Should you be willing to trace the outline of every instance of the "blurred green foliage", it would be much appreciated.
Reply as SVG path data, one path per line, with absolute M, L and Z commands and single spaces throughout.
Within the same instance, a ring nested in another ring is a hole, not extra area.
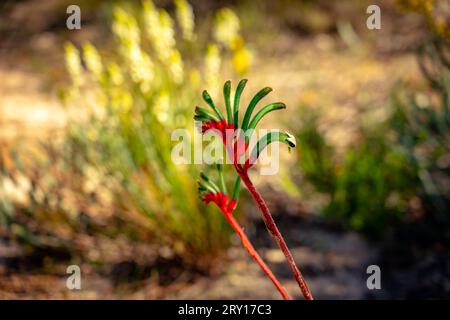
M 387 226 L 395 222 L 405 222 L 412 217 L 425 223 L 434 221 L 434 230 L 440 230 L 440 236 L 448 232 L 449 218 L 448 211 L 450 191 L 450 120 L 449 97 L 449 50 L 448 43 L 438 38 L 420 47 L 418 54 L 418 60 L 426 80 L 422 89 L 403 83 L 393 88 L 390 110 L 390 114 L 387 120 L 381 123 L 360 125 L 358 137 L 342 152 L 330 145 L 319 129 L 320 115 L 305 107 L 301 116 L 303 123 L 297 135 L 300 167 L 304 177 L 318 192 L 328 195 L 329 201 L 323 211 L 326 217 L 345 222 L 349 226 L 376 236 L 382 235 Z
M 448 209 L 450 205 L 450 104 L 449 100 L 450 86 L 450 42 L 437 37 L 423 44 L 418 51 L 418 62 L 421 70 L 426 80 L 426 87 L 412 92 L 408 90 L 400 90 L 393 96 L 393 105 L 394 109 L 389 123 L 395 133 L 397 145 L 409 162 L 418 167 L 418 177 L 420 181 L 422 205 L 427 213 L 426 215 L 427 223 L 433 226 L 434 236 L 442 236 L 445 241 L 450 241 L 449 227 L 450 223 L 450 217 Z
M 408 199 L 412 197 L 415 186 L 415 167 L 410 164 L 400 151 L 393 147 L 384 135 L 384 128 L 361 128 L 360 136 L 357 142 L 348 147 L 342 156 L 326 141 L 325 137 L 318 131 L 317 120 L 312 120 L 300 130 L 297 136 L 299 144 L 299 163 L 305 179 L 313 185 L 317 191 L 328 195 L 330 200 L 323 213 L 326 217 L 344 222 L 354 229 L 366 232 L 375 236 L 379 235 L 387 224 L 399 218 L 400 214 L 405 211 Z

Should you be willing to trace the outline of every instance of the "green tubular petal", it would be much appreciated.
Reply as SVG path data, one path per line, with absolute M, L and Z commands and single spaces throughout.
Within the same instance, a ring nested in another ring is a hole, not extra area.
M 205 186 L 199 181 L 197 181 L 198 185 L 198 189 L 200 193 L 205 191 L 207 190 Z
M 213 110 L 216 113 L 220 120 L 222 120 L 224 119 L 223 115 L 220 111 L 215 105 L 211 97 L 207 91 L 205 90 L 204 89 L 202 96 L 205 101 Z
M 238 118 L 239 110 L 240 98 L 248 80 L 246 79 L 242 79 L 239 83 L 236 90 L 234 98 L 234 103 L 233 108 L 234 118 L 233 116 L 234 122 L 234 127 L 237 128 L 238 128 Z
M 252 113 L 256 106 L 259 101 L 272 91 L 272 88 L 268 87 L 266 87 L 262 89 L 253 97 L 246 111 L 242 124 L 242 130 L 246 130 L 251 117 Z
M 276 110 L 285 109 L 286 107 L 284 103 L 278 102 L 276 103 L 272 103 L 268 105 L 267 105 L 258 112 L 254 117 L 250 123 L 248 127 L 248 129 L 255 129 L 256 126 L 261 119 L 267 114 L 271 112 Z
M 225 103 L 226 107 L 227 115 L 227 121 L 230 125 L 232 122 L 232 115 L 230 97 L 231 85 L 231 81 L 229 80 L 225 82 L 223 90 Z
M 208 188 L 214 193 L 220 192 L 220 190 L 218 186 L 211 180 L 202 172 L 201 171 L 200 176 L 203 179 L 205 187 Z
M 198 183 L 198 190 L 200 194 L 203 193 L 207 192 L 214 193 L 216 192 L 211 186 L 207 185 L 202 181 L 197 181 Z
M 201 118 L 206 118 L 206 121 L 209 120 L 219 121 L 219 118 L 214 114 L 203 108 L 197 106 L 195 109 L 195 112 L 196 116 L 203 117 Z
M 203 116 L 195 115 L 194 118 L 195 121 L 204 122 L 211 120 L 209 119 L 208 118 Z
M 289 146 L 289 148 L 294 148 L 296 145 L 295 137 L 292 135 L 288 133 L 284 132 L 269 132 L 258 141 L 256 145 L 253 149 L 251 155 L 252 158 L 257 159 L 261 153 L 269 144 L 273 142 L 277 142 L 277 141 L 285 144 Z

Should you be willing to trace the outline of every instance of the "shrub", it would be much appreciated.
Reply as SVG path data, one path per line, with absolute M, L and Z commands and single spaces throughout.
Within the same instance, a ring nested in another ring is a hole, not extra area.
M 375 236 L 380 235 L 388 224 L 398 219 L 406 209 L 408 200 L 414 195 L 416 169 L 400 151 L 395 148 L 385 133 L 387 128 L 382 126 L 377 128 L 365 129 L 361 128 L 361 137 L 345 151 L 343 155 L 337 153 L 335 149 L 327 143 L 324 137 L 317 128 L 317 122 L 312 121 L 298 133 L 299 153 L 299 160 L 300 166 L 306 180 L 314 186 L 316 190 L 329 196 L 330 201 L 323 210 L 325 216 L 332 219 L 345 222 L 348 226 L 357 230 L 363 231 Z
M 438 37 L 430 40 L 420 47 L 418 53 L 418 62 L 426 81 L 420 89 L 405 85 L 393 96 L 393 111 L 389 124 L 395 134 L 396 144 L 408 160 L 418 168 L 418 173 L 417 177 L 420 182 L 421 209 L 426 213 L 416 219 L 424 225 L 428 224 L 427 237 L 446 241 L 450 241 L 450 236 L 447 231 L 450 224 L 450 217 L 448 213 L 450 202 L 450 103 L 449 99 L 450 85 L 450 46 L 448 41 Z
M 81 116 L 74 119 L 68 129 L 67 140 L 74 154 L 78 168 L 93 192 L 102 187 L 107 187 L 113 196 L 113 209 L 122 219 L 142 226 L 155 242 L 170 248 L 187 261 L 200 266 L 214 264 L 214 258 L 228 244 L 229 232 L 222 219 L 205 211 L 199 204 L 196 194 L 195 181 L 198 171 L 194 166 L 176 166 L 171 159 L 171 134 L 174 129 L 183 128 L 194 131 L 190 113 L 200 86 L 217 87 L 222 63 L 230 59 L 234 61 L 238 72 L 244 72 L 249 62 L 249 56 L 241 53 L 246 48 L 239 32 L 239 18 L 229 9 L 222 9 L 217 15 L 217 21 L 214 28 L 216 36 L 231 23 L 235 28 L 226 35 L 231 43 L 211 40 L 204 46 L 194 30 L 194 18 L 192 8 L 184 0 L 176 0 L 177 30 L 171 17 L 165 10 L 156 8 L 151 1 L 143 1 L 143 8 L 114 8 L 112 29 L 118 45 L 104 54 L 89 43 L 83 46 L 81 52 L 72 44 L 66 44 L 66 60 L 72 83 L 63 96 L 71 111 L 75 105 Z M 238 40 L 239 46 L 233 45 Z
M 412 219 L 422 222 L 422 226 L 430 223 L 435 226 L 427 230 L 442 230 L 436 234 L 445 236 L 445 228 L 450 223 L 447 211 L 450 197 L 449 181 L 450 125 L 449 89 L 450 85 L 449 58 L 449 47 L 447 42 L 438 36 L 421 47 L 418 52 L 419 64 L 426 81 L 418 88 L 404 82 L 397 85 L 393 89 L 390 114 L 386 121 L 372 125 L 361 125 L 359 137 L 343 153 L 339 153 L 329 144 L 318 128 L 319 115 L 307 112 L 302 116 L 303 124 L 297 136 L 301 170 L 306 180 L 312 184 L 318 192 L 327 194 L 330 200 L 323 211 L 325 216 L 342 221 L 351 227 L 376 236 L 380 235 L 394 222 L 408 222 Z

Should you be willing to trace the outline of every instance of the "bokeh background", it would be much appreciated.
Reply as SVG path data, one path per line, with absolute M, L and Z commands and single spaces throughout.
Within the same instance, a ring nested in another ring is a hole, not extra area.
M 201 165 L 175 165 L 171 160 L 171 132 L 178 127 L 193 130 L 193 108 L 201 103 L 201 91 L 207 88 L 219 102 L 224 81 L 249 78 L 242 103 L 248 103 L 253 94 L 265 85 L 275 90 L 266 100 L 286 102 L 288 109 L 264 120 L 263 127 L 287 129 L 297 137 L 298 147 L 290 152 L 283 150 L 280 174 L 273 176 L 252 175 L 272 211 L 316 299 L 445 299 L 450 297 L 450 102 L 450 3 L 446 0 L 325 1 L 293 0 L 269 1 L 76 1 L 81 9 L 81 30 L 66 29 L 67 9 L 74 1 L 56 0 L 0 2 L 0 298 L 122 299 L 279 299 L 278 293 L 248 257 L 222 215 L 213 208 L 205 207 L 198 199 L 195 185 Z M 239 220 L 260 253 L 295 298 L 301 297 L 281 254 L 269 236 L 249 195 L 243 190 L 238 210 Z M 73 264 L 81 266 L 82 290 L 66 289 L 66 267 Z M 381 267 L 382 290 L 368 290 L 366 268 L 373 263 Z M 381 30 L 368 30 L 366 9 L 371 3 L 381 7 Z

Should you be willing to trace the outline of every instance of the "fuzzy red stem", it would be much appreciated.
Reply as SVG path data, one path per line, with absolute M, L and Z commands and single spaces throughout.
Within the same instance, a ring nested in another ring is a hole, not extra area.
M 262 213 L 263 219 L 269 231 L 273 236 L 276 240 L 285 257 L 305 299 L 308 300 L 313 300 L 312 294 L 309 290 L 305 280 L 296 265 L 292 255 L 283 237 L 278 229 L 272 216 L 264 200 L 254 186 L 249 177 L 246 171 L 239 166 L 235 165 L 237 172 L 246 186 L 249 191 L 257 204 Z
M 222 210 L 226 218 L 236 233 L 237 233 L 241 240 L 243 245 L 249 254 L 253 259 L 270 279 L 276 287 L 277 289 L 285 300 L 290 300 L 292 299 L 279 282 L 275 276 L 261 258 L 252 245 L 242 229 L 232 214 L 232 212 L 227 210 Z

